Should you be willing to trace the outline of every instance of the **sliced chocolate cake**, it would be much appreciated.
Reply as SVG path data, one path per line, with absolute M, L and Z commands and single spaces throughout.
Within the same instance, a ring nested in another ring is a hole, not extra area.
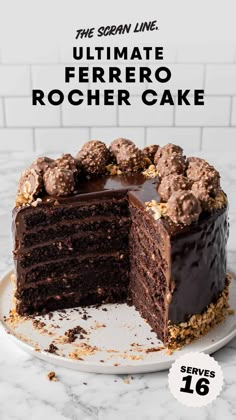
M 203 159 L 193 157 L 186 159 L 181 148 L 172 144 L 161 147 L 153 144 L 140 151 L 131 140 L 118 139 L 112 142 L 109 149 L 101 141 L 88 141 L 74 158 L 68 153 L 55 160 L 44 157 L 36 160 L 21 176 L 13 216 L 14 257 L 16 280 L 16 311 L 22 315 L 43 313 L 57 309 L 106 303 L 126 302 L 135 306 L 166 346 L 175 348 L 187 343 L 205 333 L 214 325 L 224 319 L 228 306 L 228 279 L 226 275 L 226 244 L 228 236 L 227 199 L 220 187 L 220 174 Z

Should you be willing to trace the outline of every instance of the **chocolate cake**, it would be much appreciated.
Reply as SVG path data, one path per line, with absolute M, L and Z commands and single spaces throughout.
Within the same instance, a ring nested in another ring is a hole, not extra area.
M 186 159 L 181 148 L 172 144 L 162 147 L 151 145 L 140 151 L 131 140 L 117 138 L 108 149 L 103 142 L 96 140 L 87 142 L 78 153 L 76 157 L 66 154 L 55 160 L 44 157 L 39 158 L 21 175 L 13 216 L 14 256 L 16 280 L 16 290 L 15 294 L 16 310 L 20 315 L 38 314 L 69 307 L 128 302 L 139 311 L 166 346 L 176 348 L 197 338 L 223 319 L 227 313 L 229 280 L 226 275 L 226 244 L 228 236 L 227 197 L 220 187 L 220 174 L 203 159 L 192 157 Z

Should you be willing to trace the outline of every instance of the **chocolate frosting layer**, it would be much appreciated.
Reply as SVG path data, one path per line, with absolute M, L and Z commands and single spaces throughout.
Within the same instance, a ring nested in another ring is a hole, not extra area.
M 198 222 L 187 231 L 177 234 L 171 238 L 171 286 L 174 290 L 169 309 L 169 318 L 172 322 L 177 323 L 186 320 L 190 314 L 201 313 L 210 303 L 218 298 L 219 294 L 225 287 L 226 267 L 226 246 L 229 230 L 228 224 L 227 207 L 213 214 L 209 215 L 202 214 Z

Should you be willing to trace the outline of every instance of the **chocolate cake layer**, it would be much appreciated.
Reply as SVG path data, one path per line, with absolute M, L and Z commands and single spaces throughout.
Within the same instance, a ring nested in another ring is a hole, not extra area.
M 109 287 L 104 287 L 101 289 L 96 287 L 92 289 L 84 291 L 82 294 L 77 291 L 61 295 L 47 296 L 43 301 L 39 299 L 38 301 L 29 298 L 25 300 L 17 299 L 16 302 L 16 310 L 20 315 L 37 314 L 47 313 L 51 311 L 68 308 L 71 308 L 79 306 L 84 306 L 99 305 L 107 303 L 122 303 L 126 302 L 127 298 L 127 285 L 122 287 L 114 285 L 109 285 Z
M 86 233 L 82 235 L 80 233 L 72 238 L 68 238 L 61 241 L 52 242 L 48 241 L 45 245 L 41 246 L 22 252 L 18 254 L 18 264 L 23 268 L 28 268 L 37 264 L 59 259 L 67 257 L 71 257 L 99 251 L 100 252 L 116 251 L 128 247 L 128 231 L 126 226 L 124 229 L 119 229 L 116 233 L 113 234 L 102 231 Z
M 118 199 L 114 199 L 106 200 L 109 196 L 99 201 L 95 199 L 89 203 L 85 203 L 78 201 L 71 202 L 71 196 L 68 204 L 65 199 L 60 203 L 63 206 L 60 206 L 58 200 L 53 200 L 50 198 L 44 200 L 45 206 L 31 209 L 31 207 L 25 208 L 24 222 L 21 224 L 20 228 L 23 232 L 29 229 L 36 229 L 40 226 L 49 226 L 56 225 L 62 221 L 68 221 L 82 220 L 85 218 L 90 218 L 102 216 L 110 216 L 111 214 L 114 216 L 128 216 L 128 207 L 126 198 Z M 19 208 L 13 211 L 13 216 L 19 212 Z
M 44 228 L 39 227 L 34 229 L 30 229 L 30 232 L 26 231 L 24 234 L 22 231 L 22 235 L 19 240 L 19 244 L 24 250 L 38 244 L 40 245 L 47 241 L 68 239 L 66 238 L 70 237 L 71 238 L 76 235 L 80 234 L 81 237 L 92 232 L 97 232 L 98 230 L 109 233 L 121 228 L 125 226 L 129 227 L 130 223 L 130 219 L 129 217 L 105 216 L 99 216 L 97 217 L 90 217 L 80 220 L 72 222 L 73 221 L 62 221 L 53 226 L 49 226 Z M 60 226 L 60 229 L 57 227 Z
M 155 229 L 152 228 L 153 222 L 149 215 L 142 212 L 141 209 L 131 205 L 130 208 L 132 220 L 132 224 L 130 234 L 130 282 L 129 292 L 131 299 L 135 306 L 148 321 L 152 317 L 152 323 L 150 324 L 159 337 L 164 341 L 167 327 L 168 306 L 166 300 L 166 296 L 170 293 L 169 288 L 170 284 L 169 277 L 170 270 L 169 263 L 169 239 L 168 235 L 161 225 L 157 225 Z
M 147 288 L 142 280 L 140 280 L 140 277 L 137 277 L 135 282 L 132 296 L 135 307 L 139 311 L 143 318 L 147 320 L 152 329 L 157 335 L 159 339 L 165 343 L 167 338 L 166 324 L 163 315 L 153 303 L 153 301 L 150 296 L 150 294 Z M 132 287 L 132 278 L 131 280 L 130 287 Z
M 76 294 L 80 297 L 81 303 L 91 292 L 94 294 L 103 295 L 104 299 L 108 302 L 108 297 L 105 296 L 104 290 L 108 290 L 110 287 L 120 289 L 122 294 L 127 293 L 129 281 L 129 263 L 125 265 L 116 265 L 115 267 L 106 265 L 98 270 L 82 271 L 71 277 L 62 277 L 55 279 L 44 279 L 43 282 L 27 284 L 16 292 L 16 297 L 18 301 L 20 301 L 25 313 L 40 311 L 42 304 L 50 299 L 61 300 L 66 296 L 67 300 L 69 296 Z M 74 306 L 73 301 L 69 306 Z M 107 276 L 107 272 L 109 269 L 109 276 Z
M 81 270 L 85 271 L 99 269 L 104 267 L 104 265 L 111 266 L 122 263 L 123 264 L 127 264 L 128 259 L 127 250 L 122 250 L 104 253 L 97 253 L 82 255 L 76 257 L 68 258 L 50 262 L 46 263 L 42 263 L 30 268 L 25 270 L 21 269 L 18 270 L 19 273 L 17 281 L 18 281 L 18 287 L 33 282 L 43 281 L 44 279 L 61 277 L 62 273 L 66 274 L 68 277 L 72 276 L 77 273 Z

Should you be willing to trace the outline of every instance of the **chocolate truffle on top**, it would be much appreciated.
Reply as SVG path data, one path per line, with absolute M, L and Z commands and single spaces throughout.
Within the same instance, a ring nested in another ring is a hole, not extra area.
M 141 150 L 137 148 L 135 144 L 131 140 L 120 138 L 113 141 L 110 146 L 110 151 L 112 156 L 115 160 L 119 167 L 121 171 L 128 172 L 136 172 L 140 171 L 144 168 L 145 164 L 145 160 Z
M 33 198 L 35 198 L 39 195 L 43 188 L 43 180 L 42 175 L 33 168 L 29 168 L 24 171 L 21 176 L 19 181 L 18 188 L 18 193 L 23 195 L 24 196 L 28 195 Z
M 79 171 L 79 165 L 77 160 L 70 154 L 62 154 L 62 156 L 55 160 L 55 162 L 56 166 L 62 168 L 69 169 L 74 173 Z
M 187 178 L 182 175 L 178 175 L 172 174 L 162 178 L 158 188 L 158 192 L 161 198 L 164 202 L 168 201 L 173 192 L 184 190 L 188 189 L 189 184 Z
M 44 186 L 46 191 L 49 195 L 66 196 L 72 194 L 75 188 L 74 173 L 69 169 L 62 168 L 58 167 L 54 167 L 56 168 L 49 168 L 44 175 Z
M 195 196 L 189 191 L 179 191 L 173 193 L 169 199 L 167 203 L 167 214 L 173 222 L 179 224 L 190 225 L 192 222 L 197 221 L 201 212 L 201 207 L 199 202 Z
M 181 147 L 171 143 L 168 143 L 168 144 L 164 146 L 159 148 L 156 153 L 154 157 L 154 163 L 158 164 L 159 159 L 163 157 L 164 156 L 177 155 L 181 155 L 183 154 L 183 150 Z
M 191 187 L 191 190 L 194 195 L 199 201 L 203 210 L 208 211 L 210 211 L 212 208 L 212 197 L 210 197 L 209 190 L 208 192 L 206 185 L 205 187 L 204 181 L 197 181 L 199 182 L 194 182 Z
M 185 159 L 182 155 L 178 154 L 172 154 L 170 155 L 163 155 L 158 161 L 156 168 L 158 172 L 160 177 L 164 177 L 169 175 L 172 174 L 184 174 L 186 165 L 186 163 Z
M 35 160 L 34 160 L 30 167 L 30 168 L 34 168 L 35 170 L 43 175 L 49 167 L 53 167 L 55 165 L 55 161 L 53 159 L 46 157 L 39 157 Z
M 92 140 L 85 143 L 81 150 L 77 153 L 76 158 L 78 160 L 79 164 L 84 172 L 89 175 L 96 175 L 96 176 L 104 174 L 106 171 L 106 166 L 109 160 L 109 151 L 104 143 L 98 140 Z
M 213 166 L 209 165 L 209 163 L 202 159 L 203 160 L 195 159 L 188 159 L 188 164 L 186 173 L 189 180 L 193 183 L 202 181 L 200 182 L 202 183 L 201 188 L 204 186 L 209 193 L 215 195 L 218 191 L 220 187 L 220 177 L 219 173 Z

